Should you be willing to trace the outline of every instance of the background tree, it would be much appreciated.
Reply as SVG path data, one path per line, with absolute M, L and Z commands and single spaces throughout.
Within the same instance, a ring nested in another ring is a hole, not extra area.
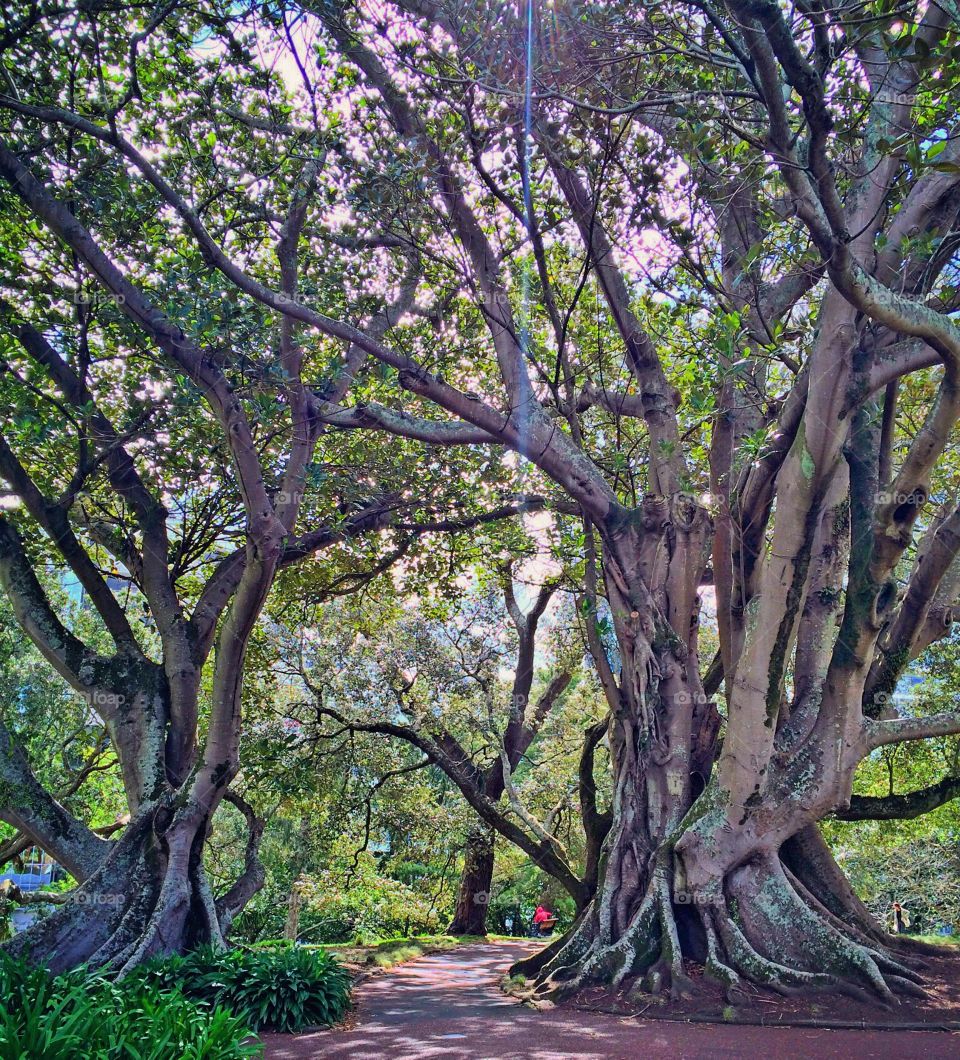
M 519 847 L 582 907 L 590 896 L 605 816 L 597 807 L 596 790 L 579 773 L 585 770 L 593 780 L 592 759 L 604 727 L 595 724 L 583 753 L 584 711 L 597 714 L 596 694 L 581 667 L 582 650 L 559 614 L 554 614 L 548 635 L 538 631 L 559 584 L 552 578 L 524 585 L 506 565 L 492 571 L 474 592 L 461 591 L 451 600 L 424 601 L 413 613 L 402 598 L 359 609 L 353 602 L 333 611 L 297 618 L 294 630 L 288 631 L 280 655 L 308 694 L 307 702 L 292 707 L 293 716 L 313 741 L 345 733 L 381 734 L 404 742 L 445 773 L 480 819 L 467 838 L 457 904 L 450 930 L 453 934 L 483 934 L 494 866 L 493 831 Z M 572 850 L 559 829 L 566 816 L 566 830 L 574 834 Z M 580 692 L 569 704 L 571 688 Z
M 379 462 L 346 434 L 320 448 L 322 403 L 344 396 L 354 380 L 362 350 L 354 343 L 301 342 L 299 326 L 225 290 L 203 247 L 180 227 L 183 219 L 245 250 L 246 265 L 295 305 L 306 291 L 335 290 L 343 274 L 318 258 L 301 270 L 308 220 L 341 178 L 323 178 L 323 134 L 291 151 L 273 196 L 256 195 L 262 230 L 254 241 L 234 202 L 218 197 L 217 130 L 204 131 L 200 157 L 193 127 L 181 137 L 177 107 L 165 108 L 171 77 L 202 84 L 224 105 L 251 82 L 286 95 L 282 82 L 242 48 L 227 76 L 223 57 L 189 47 L 194 37 L 225 30 L 234 19 L 212 10 L 157 33 L 174 10 L 131 7 L 107 13 L 24 9 L 22 31 L 3 38 L 5 69 L 15 90 L 0 152 L 3 199 L 0 317 L 6 339 L 0 388 L 7 413 L 0 442 L 0 474 L 9 491 L 0 525 L 0 580 L 21 630 L 104 723 L 119 766 L 130 822 L 116 841 L 104 841 L 46 791 L 18 747 L 5 742 L 4 816 L 41 844 L 82 882 L 77 896 L 9 947 L 56 970 L 82 963 L 128 969 L 149 956 L 206 941 L 222 946 L 224 930 L 263 879 L 256 855 L 257 821 L 230 785 L 239 767 L 242 680 L 248 642 L 278 571 L 368 532 L 395 528 L 379 562 L 388 563 L 453 510 L 471 526 L 518 510 L 515 503 L 489 508 L 499 484 L 495 476 L 477 507 L 410 449 Z M 201 855 L 214 815 L 225 797 L 244 810 L 252 841 L 241 877 L 217 897 L 210 888 Z M 406 255 L 398 273 L 384 262 L 353 336 L 382 336 L 413 302 L 417 260 Z M 37 574 L 77 581 L 109 642 L 105 648 L 71 626 Z M 276 153 L 240 120 L 251 166 L 276 171 Z M 128 105 L 138 111 L 141 148 L 151 138 L 159 158 L 151 163 L 119 131 Z M 90 117 L 60 125 L 81 84 L 94 102 Z M 153 181 L 132 183 L 119 158 L 124 154 Z M 206 200 L 195 213 L 175 187 Z M 159 206 L 167 198 L 176 204 L 172 217 Z

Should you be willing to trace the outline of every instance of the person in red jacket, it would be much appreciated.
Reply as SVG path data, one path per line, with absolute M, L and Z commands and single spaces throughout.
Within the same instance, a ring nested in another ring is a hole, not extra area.
M 536 931 L 541 935 L 549 935 L 552 931 L 557 921 L 555 916 L 542 905 L 538 905 L 534 914 L 533 921 Z

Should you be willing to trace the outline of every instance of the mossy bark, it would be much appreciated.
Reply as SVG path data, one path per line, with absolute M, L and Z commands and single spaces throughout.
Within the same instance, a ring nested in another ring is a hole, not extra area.
M 68 902 L 7 944 L 6 951 L 59 973 L 80 965 L 109 968 L 122 973 L 153 956 L 183 952 L 201 943 L 224 945 L 209 883 L 204 873 L 201 855 L 209 820 L 194 808 L 175 808 L 169 801 L 145 807 L 123 834 L 101 866 L 72 895 Z

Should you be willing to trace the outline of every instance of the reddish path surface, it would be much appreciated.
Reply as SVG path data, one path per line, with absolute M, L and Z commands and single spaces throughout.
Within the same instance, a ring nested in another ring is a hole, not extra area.
M 626 1060 L 653 1057 L 669 1060 L 711 1060 L 718 1058 L 764 1058 L 779 1060 L 957 1060 L 960 1056 L 960 1035 L 941 1032 L 833 1030 L 755 1027 L 641 1021 L 563 1009 L 540 1013 L 515 1003 L 500 992 L 497 983 L 510 962 L 530 950 L 530 945 L 519 942 L 469 946 L 416 960 L 366 982 L 357 990 L 357 1024 L 352 1030 L 264 1036 L 267 1060 L 301 1060 L 315 1056 L 359 1060 L 446 1058 L 469 1060 L 555 1060 L 571 1058 Z

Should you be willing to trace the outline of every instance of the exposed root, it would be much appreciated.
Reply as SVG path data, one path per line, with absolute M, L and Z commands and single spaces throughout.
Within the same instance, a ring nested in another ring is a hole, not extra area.
M 703 930 L 700 955 L 706 976 L 726 987 L 729 996 L 750 983 L 791 997 L 838 991 L 855 999 L 888 1006 L 896 1004 L 898 995 L 925 998 L 920 974 L 865 931 L 862 923 L 848 924 L 786 870 L 775 855 L 760 855 L 712 886 L 709 893 L 692 896 Z M 599 921 L 605 908 L 602 902 L 588 908 L 568 935 L 539 956 L 539 973 L 529 996 L 559 1001 L 594 983 L 618 988 L 630 977 L 639 976 L 636 989 L 679 999 L 692 985 L 685 972 L 681 940 L 666 859 L 657 862 L 645 892 L 627 926 L 615 941 L 606 942 Z
M 835 978 L 827 974 L 801 971 L 772 960 L 758 953 L 726 912 L 722 910 L 710 913 L 732 969 L 740 968 L 744 978 L 756 984 L 761 985 L 785 996 L 795 996 L 806 991 L 812 992 L 834 988 L 837 984 Z
M 542 970 L 560 951 L 564 946 L 573 932 L 576 932 L 582 919 L 583 913 L 565 935 L 559 935 L 543 948 L 528 956 L 520 959 L 510 966 L 508 974 L 512 977 L 522 976 L 526 979 L 531 979 L 537 976 Z
M 593 983 L 611 983 L 618 986 L 627 976 L 645 970 L 660 954 L 658 924 L 660 920 L 658 903 L 654 894 L 648 892 L 627 928 L 618 940 L 605 946 L 602 942 L 595 915 L 584 919 L 565 939 L 563 945 L 552 959 L 544 965 L 533 992 L 538 999 L 560 1000 Z
M 898 1002 L 894 990 L 918 996 L 920 976 L 857 930 L 842 930 L 837 917 L 816 903 L 807 902 L 783 870 L 778 859 L 767 856 L 737 870 L 727 883 L 728 900 L 723 908 L 711 907 L 708 915 L 722 942 L 728 959 L 726 963 L 745 978 L 774 989 L 788 988 L 806 990 L 834 989 L 863 1000 L 872 1000 L 889 1006 Z
M 683 956 L 673 910 L 670 888 L 665 869 L 659 866 L 654 876 L 654 885 L 660 929 L 661 949 L 661 967 L 657 971 L 668 976 L 668 982 L 657 986 L 667 985 L 672 999 L 677 1000 L 692 986 L 683 969 Z
M 721 954 L 721 944 L 712 917 L 706 916 L 702 918 L 707 938 L 708 953 L 705 965 L 705 973 L 707 977 L 720 983 L 730 989 L 737 987 L 741 984 L 741 979 L 737 972 L 723 961 Z
M 856 932 L 877 944 L 884 945 L 889 937 L 882 924 L 876 920 L 857 895 L 816 825 L 810 824 L 784 843 L 779 859 L 790 877 L 820 909 L 828 909 L 838 922 L 838 927 L 845 933 Z
M 867 951 L 881 970 L 888 974 L 887 978 L 895 977 L 914 984 L 919 984 L 923 982 L 923 978 L 921 974 L 897 961 L 889 954 L 877 948 L 868 948 Z
M 199 859 L 201 830 L 194 820 L 176 822 L 159 841 L 153 830 L 155 806 L 130 825 L 102 867 L 52 914 L 15 938 L 7 948 L 12 953 L 58 973 L 80 965 L 114 970 L 121 977 L 154 955 L 182 952 L 201 941 L 224 947 L 213 896 Z
M 899 992 L 920 999 L 928 999 L 930 996 L 928 992 L 918 985 L 916 981 L 889 972 L 886 977 L 891 986 L 896 988 Z

